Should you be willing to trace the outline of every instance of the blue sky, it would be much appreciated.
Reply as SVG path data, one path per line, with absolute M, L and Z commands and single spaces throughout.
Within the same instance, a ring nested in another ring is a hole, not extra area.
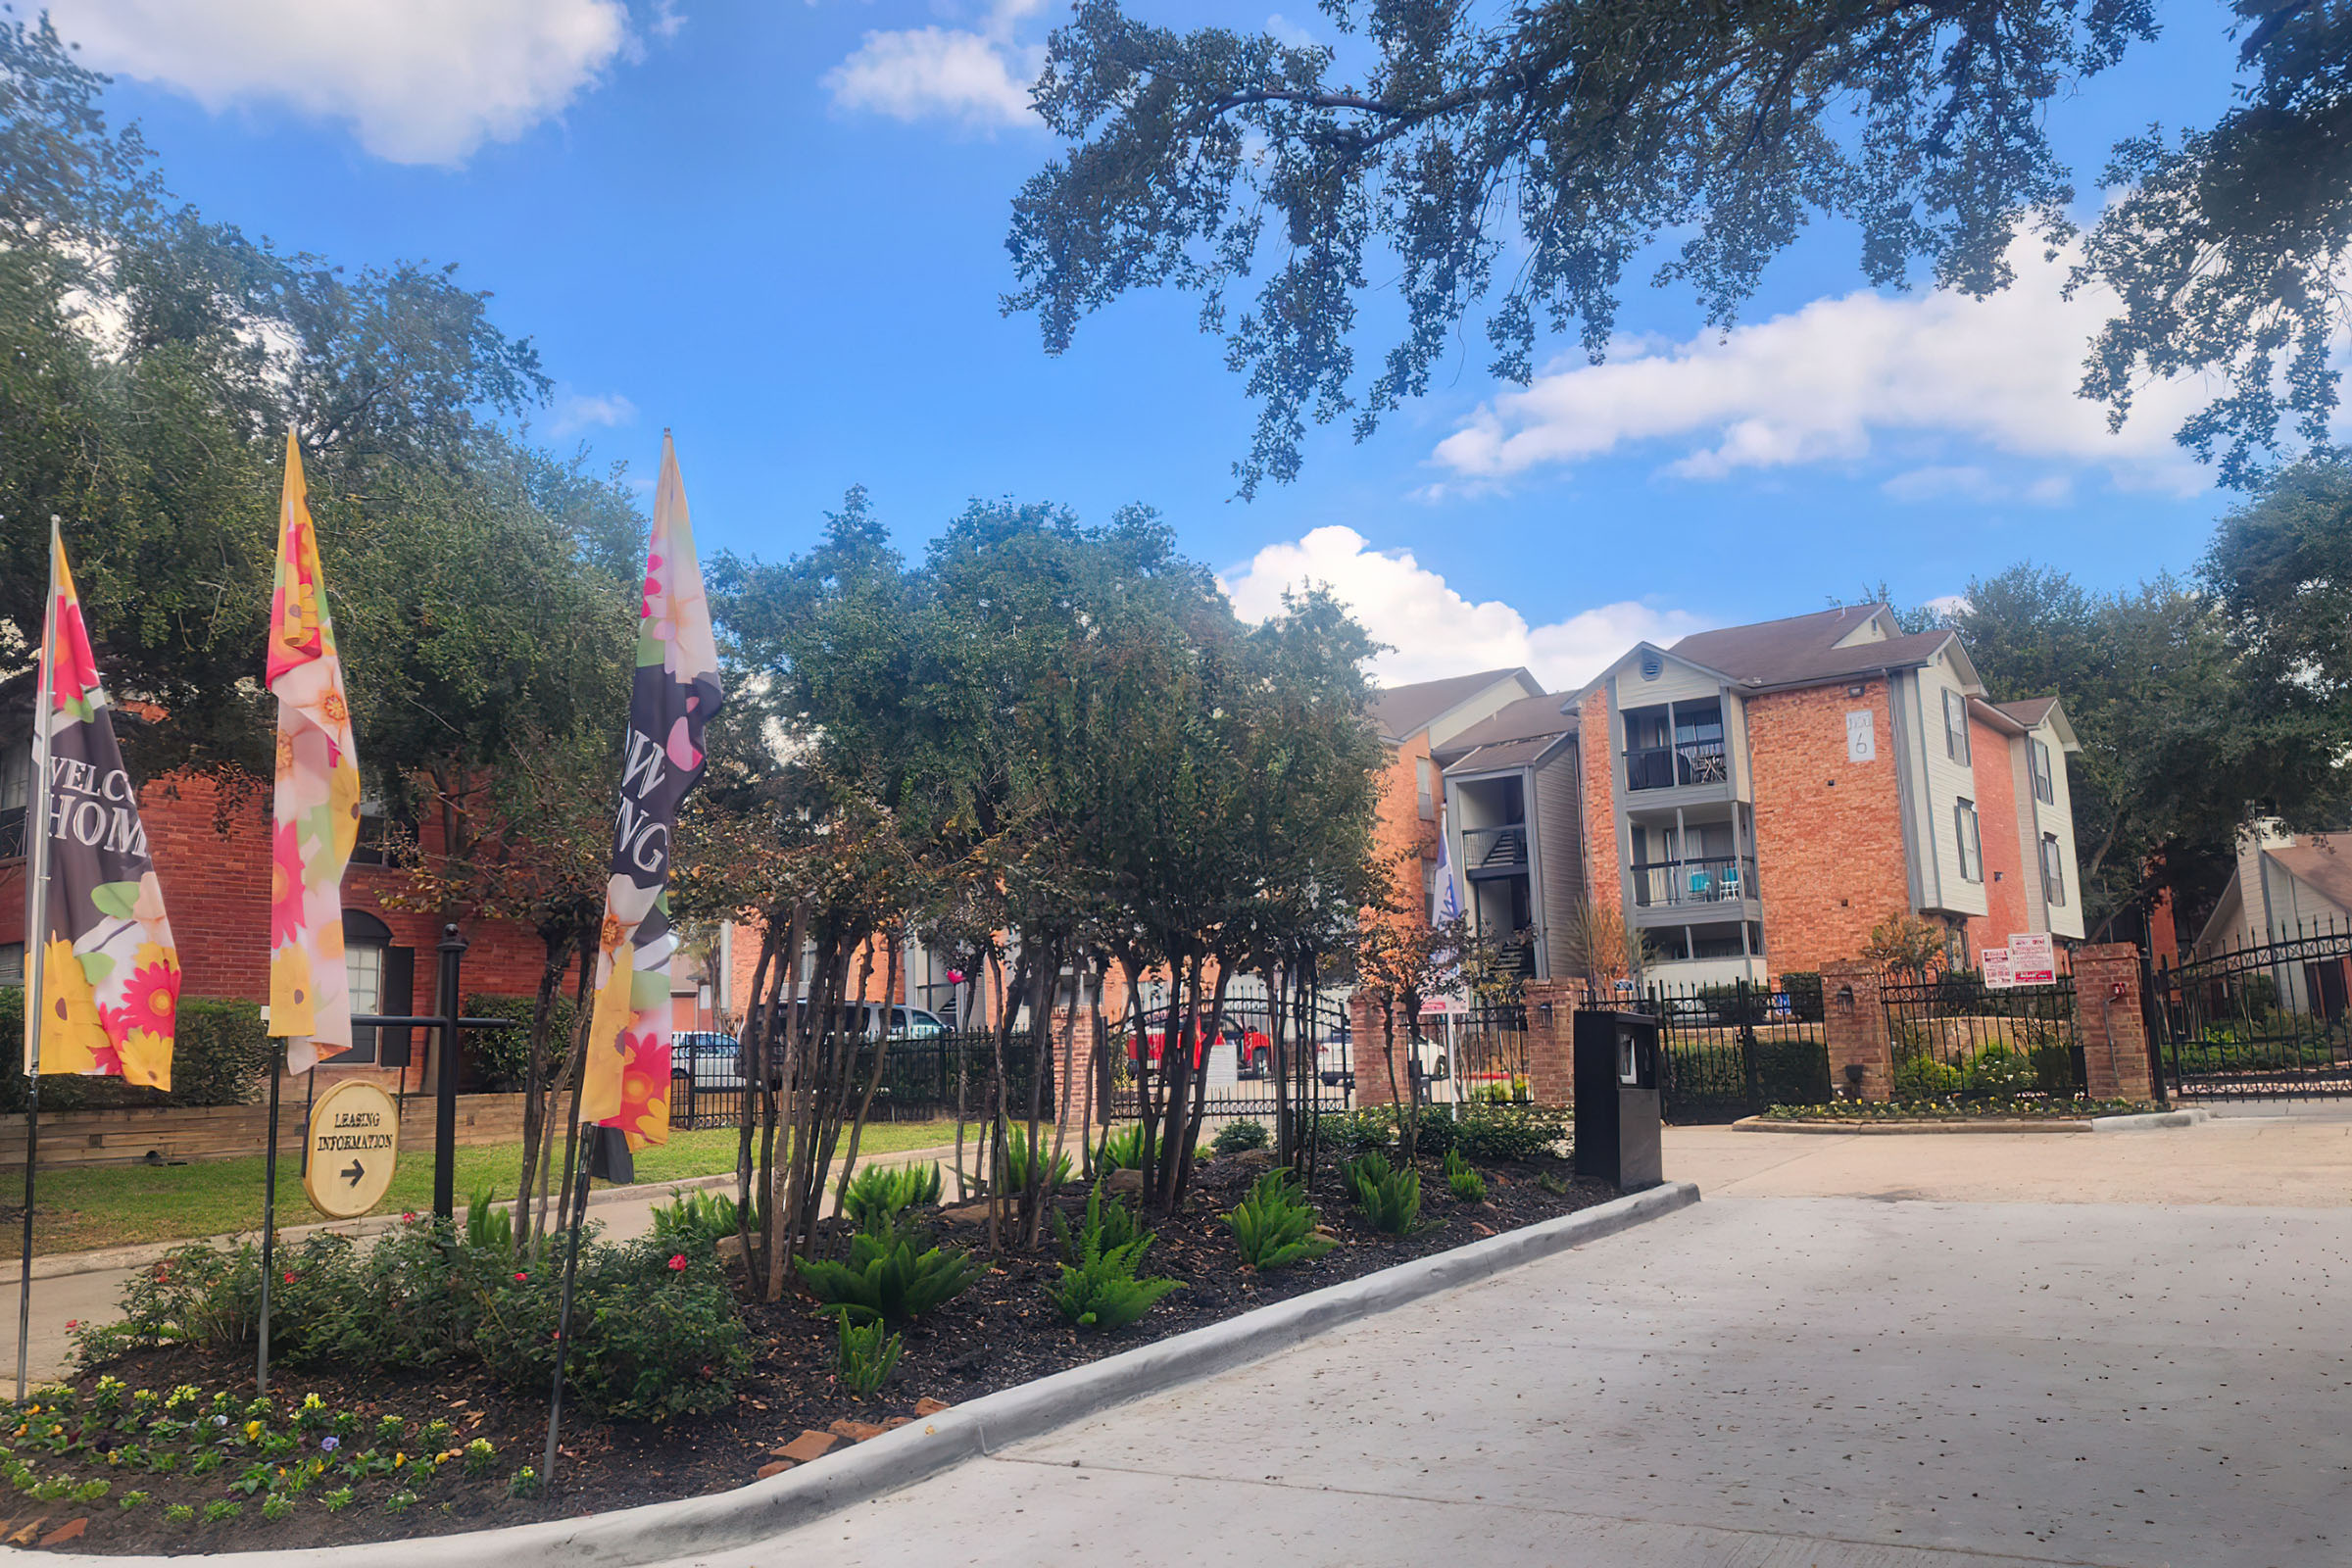
M 1820 229 L 1781 260 L 1728 341 L 1703 332 L 1689 294 L 1634 286 L 1623 310 L 1624 352 L 1594 371 L 1568 346 L 1530 391 L 1494 385 L 1476 352 L 1366 444 L 1322 431 L 1300 481 L 1235 502 L 1230 472 L 1254 416 L 1187 296 L 1135 297 L 1086 324 L 1069 356 L 1048 360 L 1030 319 L 999 316 L 1009 197 L 1054 148 L 1022 95 L 1056 9 L 1044 2 L 689 0 L 57 0 L 53 14 L 93 64 L 117 72 L 114 111 L 143 122 L 177 192 L 213 216 L 342 262 L 457 261 L 508 329 L 533 337 L 561 390 L 538 434 L 651 470 L 663 425 L 673 428 L 702 543 L 776 557 L 805 547 L 847 486 L 862 482 L 910 552 L 973 495 L 1060 500 L 1096 520 L 1129 500 L 1156 505 L 1252 611 L 1302 573 L 1332 580 L 1396 651 L 1381 666 L 1394 679 L 1521 662 L 1565 686 L 1636 638 L 1808 611 L 1885 578 L 1898 599 L 1928 600 L 2029 556 L 2105 587 L 2192 566 L 2229 497 L 2169 441 L 2194 388 L 2155 388 L 2121 438 L 2069 395 L 2097 305 L 2060 303 L 2053 270 L 2030 260 L 2015 292 L 1990 304 L 1861 292 L 1851 234 Z M 2226 10 L 2206 3 L 2162 6 L 2165 36 L 2055 105 L 2049 123 L 2086 193 L 2111 140 L 2154 120 L 2209 122 L 2230 89 Z M 1164 21 L 1299 27 L 1260 7 L 1159 4 Z M 1293 5 L 1306 31 L 1330 30 L 1311 6 Z

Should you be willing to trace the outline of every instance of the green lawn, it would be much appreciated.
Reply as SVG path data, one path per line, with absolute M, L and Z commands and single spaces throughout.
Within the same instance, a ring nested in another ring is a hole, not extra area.
M 39 1178 L 33 1250 L 47 1254 L 259 1230 L 263 1208 L 264 1159 L 253 1157 L 171 1166 L 127 1165 L 42 1171 Z M 642 1152 L 634 1162 L 640 1184 L 734 1170 L 738 1137 L 735 1128 L 677 1133 L 667 1145 Z M 461 1206 L 474 1187 L 493 1183 L 500 1198 L 512 1197 L 519 1172 L 521 1147 L 518 1143 L 456 1150 L 456 1193 Z M 426 1211 L 431 1203 L 433 1165 L 430 1141 L 402 1150 L 399 1170 L 378 1212 Z M 871 1123 L 858 1146 L 861 1158 L 954 1143 L 954 1122 Z M 318 1219 L 304 1197 L 296 1160 L 282 1157 L 276 1186 L 279 1227 L 310 1223 Z M 21 1185 L 22 1174 L 11 1172 L 4 1180 Z M 12 1227 L 21 1223 L 21 1211 L 12 1207 Z

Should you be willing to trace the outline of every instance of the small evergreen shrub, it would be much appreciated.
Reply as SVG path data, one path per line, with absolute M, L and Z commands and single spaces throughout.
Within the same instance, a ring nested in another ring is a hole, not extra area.
M 871 1396 L 892 1376 L 901 1355 L 903 1336 L 886 1333 L 885 1325 L 878 1321 L 861 1326 L 853 1323 L 847 1313 L 842 1313 L 838 1323 L 839 1337 L 835 1370 L 843 1386 L 859 1399 Z
M 468 1195 L 466 1224 L 466 1245 L 471 1248 L 507 1253 L 513 1252 L 514 1221 L 512 1210 L 497 1207 L 495 1186 L 492 1182 Z
M 1482 1202 L 1487 1198 L 1487 1185 L 1483 1175 L 1465 1161 L 1458 1148 L 1447 1152 L 1445 1162 L 1445 1171 L 1451 1196 L 1459 1202 Z
M 1246 1118 L 1229 1121 L 1219 1130 L 1210 1146 L 1213 1155 L 1219 1157 L 1266 1148 L 1271 1143 L 1271 1135 L 1262 1121 Z
M 1400 1171 L 1393 1168 L 1384 1154 L 1376 1152 L 1361 1156 L 1343 1167 L 1343 1176 L 1361 1211 L 1377 1231 L 1397 1236 L 1408 1236 L 1418 1227 L 1420 1184 L 1418 1171 L 1408 1166 Z
M 1048 1288 L 1050 1298 L 1067 1321 L 1081 1329 L 1109 1333 L 1136 1321 L 1167 1294 L 1182 1287 L 1179 1281 L 1163 1277 L 1139 1278 L 1135 1271 L 1154 1238 L 1148 1231 L 1121 1245 L 1104 1248 L 1102 1230 L 1096 1226 L 1084 1237 L 1077 1261 L 1060 1265 L 1060 1282 Z
M 923 1315 L 958 1296 L 985 1271 L 985 1264 L 960 1250 L 946 1250 L 936 1245 L 917 1250 L 927 1237 L 909 1225 L 894 1222 L 879 1232 L 862 1231 L 852 1237 L 849 1260 L 804 1259 L 798 1266 L 803 1281 L 827 1310 L 836 1310 L 860 1323 L 880 1319 L 899 1324 Z
M 1090 1194 L 1083 1224 L 1075 1234 L 1058 1209 L 1050 1216 L 1066 1262 L 1079 1262 L 1090 1247 L 1101 1252 L 1125 1247 L 1145 1235 L 1134 1211 L 1117 1199 L 1107 1196 L 1100 1180 Z
M 680 1248 L 713 1249 L 719 1240 L 739 1234 L 740 1207 L 735 1199 L 709 1189 L 680 1192 L 671 1203 L 655 1207 L 652 1217 L 654 1237 Z
M 1261 1177 L 1238 1205 L 1226 1217 L 1245 1262 L 1263 1271 L 1322 1255 L 1337 1244 L 1313 1233 L 1320 1217 L 1287 1171 L 1274 1169 Z
M 915 1205 L 939 1202 L 942 1190 L 941 1169 L 935 1161 L 927 1166 L 904 1165 L 894 1167 L 869 1165 L 858 1172 L 841 1196 L 840 1208 L 860 1230 L 870 1230 Z
M 1073 1171 L 1072 1160 L 1067 1152 L 1049 1157 L 1045 1130 L 1041 1127 L 1036 1149 L 1032 1149 L 1025 1126 L 1009 1126 L 1006 1133 L 1004 1154 L 1007 1192 L 1025 1192 L 1029 1189 L 1033 1166 L 1044 1165 L 1043 1191 L 1050 1194 L 1071 1181 Z
M 1112 1169 L 1142 1169 L 1146 1130 L 1138 1123 L 1105 1133 L 1094 1155 L 1093 1164 L 1097 1173 Z

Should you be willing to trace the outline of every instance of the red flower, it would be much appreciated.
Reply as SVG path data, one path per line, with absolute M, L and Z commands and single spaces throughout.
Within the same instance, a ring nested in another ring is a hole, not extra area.
M 78 1320 L 66 1320 L 65 1328 L 70 1331 L 77 1329 L 80 1326 Z
M 417 1218 L 416 1211 L 405 1211 L 402 1216 L 404 1223 L 414 1223 Z
M 296 1278 L 295 1272 L 288 1272 L 283 1275 L 283 1282 L 289 1284 L 294 1283 Z
M 527 1283 L 527 1274 L 523 1272 L 515 1272 L 513 1277 L 515 1283 Z
M 295 827 L 289 823 L 272 830 L 271 915 L 271 945 L 273 949 L 296 941 L 306 924 L 304 869 Z
M 681 1253 L 673 1256 L 669 1259 L 667 1266 L 672 1272 L 683 1271 L 686 1267 L 686 1259 Z

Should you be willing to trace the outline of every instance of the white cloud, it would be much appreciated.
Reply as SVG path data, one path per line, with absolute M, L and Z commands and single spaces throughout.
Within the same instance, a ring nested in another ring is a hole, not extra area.
M 1881 491 L 1895 500 L 1908 503 L 1952 500 L 1987 502 L 2020 501 L 2045 506 L 2065 504 L 2073 496 L 2073 478 L 2065 473 L 2047 474 L 2020 484 L 1996 476 L 1984 466 L 1931 465 L 1898 472 L 1881 484 Z
M 2107 431 L 2105 408 L 2076 397 L 2086 343 L 2110 314 L 2111 297 L 2088 289 L 2070 302 L 2060 296 L 2071 257 L 2045 262 L 2039 245 L 2021 238 L 2009 256 L 2018 275 L 2011 288 L 1983 301 L 1943 292 L 1892 298 L 1866 291 L 1816 301 L 1791 314 L 1675 344 L 1639 340 L 1615 346 L 1608 364 L 1558 368 L 1494 399 L 1435 450 L 1437 461 L 1462 481 L 1493 483 L 1545 465 L 1569 465 L 1643 441 L 1680 444 L 1686 449 L 1665 470 L 1691 479 L 1721 479 L 1739 470 L 1861 460 L 1881 434 L 1960 438 L 2016 458 L 2104 468 L 2120 486 L 2194 495 L 2210 478 L 2171 438 L 2179 423 L 2206 395 L 2185 378 L 2146 386 L 2123 431 Z M 2027 499 L 2064 499 L 2062 475 Z M 1950 478 L 1985 470 L 1958 466 L 1929 472 Z M 1925 495 L 1942 481 L 1931 477 L 1914 485 Z
M 565 391 L 555 399 L 547 431 L 551 438 L 560 438 L 593 426 L 612 428 L 634 422 L 639 413 L 632 401 L 619 394 L 583 394 Z
M 368 152 L 397 163 L 459 165 L 485 141 L 511 140 L 561 110 L 612 64 L 629 40 L 628 12 L 618 0 L 48 0 L 60 33 L 83 46 L 83 59 L 94 68 L 176 88 L 214 112 L 252 102 L 280 104 L 312 117 L 348 122 Z
M 1270 545 L 1221 579 L 1242 616 L 1258 621 L 1280 610 L 1283 591 L 1318 581 L 1329 586 L 1378 640 L 1392 647 L 1375 661 L 1374 673 L 1385 684 L 1411 682 L 1490 668 L 1525 665 L 1552 691 L 1575 688 L 1640 640 L 1668 644 L 1709 624 L 1692 613 L 1626 601 L 1586 610 L 1559 621 L 1533 625 L 1520 611 L 1500 601 L 1471 602 L 1406 552 L 1380 553 L 1350 527 L 1326 524 L 1297 541 Z
M 664 40 L 674 39 L 687 24 L 689 19 L 677 9 L 678 0 L 656 0 L 653 14 L 646 26 L 652 34 Z
M 1030 86 L 1043 63 L 1043 46 L 1018 44 L 1013 35 L 1016 24 L 1038 9 L 1043 0 L 996 0 L 978 28 L 929 27 L 865 32 L 858 49 L 828 73 L 823 80 L 837 108 L 877 112 L 906 122 L 945 118 L 978 130 L 1038 123 L 1030 104 Z

